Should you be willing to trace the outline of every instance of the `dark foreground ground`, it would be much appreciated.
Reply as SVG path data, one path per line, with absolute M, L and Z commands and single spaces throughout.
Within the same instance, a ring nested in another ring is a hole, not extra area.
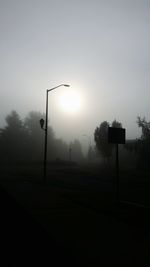
M 100 172 L 92 171 L 86 168 L 55 166 L 48 169 L 48 177 L 46 185 L 42 183 L 40 169 L 35 168 L 29 169 L 15 168 L 3 169 L 2 173 L 0 193 L 1 213 L 1 236 L 0 240 L 1 246 L 1 266 L 72 266 L 150 266 L 149 254 L 150 230 L 149 208 L 145 203 L 139 202 L 143 205 L 134 205 L 126 202 L 132 202 L 142 195 L 137 194 L 139 187 L 139 183 L 135 184 L 135 194 L 132 186 L 126 195 L 124 191 L 127 191 L 127 187 L 123 186 L 125 182 L 123 181 L 119 204 L 114 203 L 113 186 L 113 177 L 109 172 L 102 170 Z

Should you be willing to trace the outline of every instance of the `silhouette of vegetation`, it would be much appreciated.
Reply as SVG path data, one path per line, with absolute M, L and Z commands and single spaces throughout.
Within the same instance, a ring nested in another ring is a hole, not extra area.
M 143 168 L 149 168 L 150 164 L 150 122 L 147 122 L 145 118 L 141 119 L 143 118 L 138 117 L 137 119 L 137 123 L 140 128 L 142 128 L 142 132 L 141 137 L 138 141 L 138 152 L 139 154 L 138 167 Z
M 1 161 L 6 160 L 8 161 L 13 160 L 21 160 L 23 156 L 22 152 L 23 150 L 25 155 L 26 154 L 27 146 L 27 137 L 25 129 L 20 117 L 16 111 L 12 111 L 6 118 L 6 126 L 5 128 L 1 130 L 0 141 L 1 153 L 0 151 Z
M 31 111 L 24 120 L 24 126 L 27 132 L 31 156 L 30 154 L 30 159 L 38 160 L 42 160 L 43 156 L 43 143 L 44 133 L 41 129 L 39 125 L 39 119 L 40 121 L 41 117 L 45 117 L 43 113 L 42 115 L 40 112 Z M 52 158 L 54 147 L 54 139 L 55 141 L 54 133 L 51 127 L 49 127 L 48 132 L 48 138 L 49 146 L 51 147 L 50 151 L 48 155 L 48 159 Z
M 139 127 L 140 128 L 142 129 L 142 133 L 140 138 L 134 140 L 130 140 L 126 142 L 125 148 L 130 152 L 134 153 L 137 158 L 137 168 L 143 169 L 144 168 L 149 169 L 150 163 L 150 122 L 147 122 L 145 118 L 146 117 L 142 118 L 139 115 L 137 118 L 137 123 Z
M 119 121 L 114 120 L 111 125 L 111 127 L 118 128 L 122 128 L 122 123 L 118 122 Z
M 94 134 L 94 138 L 96 145 L 96 147 L 99 152 L 103 157 L 108 159 L 108 161 L 110 157 L 112 152 L 112 147 L 108 142 L 108 137 L 107 139 L 108 131 L 109 123 L 107 121 L 103 121 L 100 125 L 100 126 L 96 128 Z
M 112 152 L 114 148 L 114 145 L 108 143 L 108 129 L 110 125 L 107 121 L 103 121 L 100 125 L 100 126 L 95 129 L 94 135 L 94 139 L 96 144 L 96 148 L 100 155 L 109 162 L 110 160 L 111 155 L 112 157 Z M 111 125 L 112 127 L 121 128 L 122 128 L 122 124 L 119 122 L 115 120 L 114 120 Z
M 137 122 L 138 126 L 142 128 L 142 133 L 141 137 L 144 141 L 145 140 L 150 138 L 150 122 L 147 122 L 145 118 L 145 116 L 142 120 L 140 116 L 137 117 Z
M 22 120 L 19 115 L 16 111 L 12 111 L 6 118 L 6 126 L 0 132 L 0 148 L 1 146 L 0 154 L 0 158 L 1 162 L 6 161 L 14 162 L 17 161 L 43 161 L 44 145 L 44 131 L 40 127 L 39 120 L 40 122 L 41 117 L 45 117 L 45 115 L 39 112 L 33 111 L 29 112 L 26 117 Z M 63 140 L 55 138 L 55 136 L 52 128 L 50 126 L 48 129 L 48 160 L 53 160 L 57 158 L 64 160 L 68 160 L 69 154 L 69 146 Z M 81 145 L 79 141 L 75 140 L 72 144 L 72 152 L 74 161 L 79 161 L 83 159 L 83 155 Z

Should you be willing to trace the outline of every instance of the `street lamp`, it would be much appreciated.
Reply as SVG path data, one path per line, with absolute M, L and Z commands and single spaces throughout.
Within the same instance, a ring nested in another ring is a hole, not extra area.
M 61 84 L 57 86 L 50 89 L 47 89 L 46 92 L 46 115 L 45 122 L 43 118 L 42 120 L 41 118 L 40 122 L 41 130 L 42 128 L 45 132 L 45 136 L 44 149 L 44 182 L 46 182 L 46 175 L 47 159 L 47 144 L 48 128 L 48 94 L 49 92 L 54 90 L 57 89 L 57 88 L 63 86 L 68 87 L 71 85 L 65 84 Z M 45 123 L 45 127 L 44 129 L 44 124 Z

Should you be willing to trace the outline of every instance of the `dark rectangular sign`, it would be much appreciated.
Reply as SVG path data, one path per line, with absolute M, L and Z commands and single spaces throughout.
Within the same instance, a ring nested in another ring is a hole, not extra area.
M 125 129 L 121 128 L 109 127 L 108 130 L 108 142 L 110 143 L 121 144 L 125 144 Z

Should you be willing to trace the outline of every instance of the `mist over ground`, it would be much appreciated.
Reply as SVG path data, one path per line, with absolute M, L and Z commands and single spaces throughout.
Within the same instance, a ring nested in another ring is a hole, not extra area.
M 149 106 L 150 92 L 149 88 L 150 82 L 150 37 L 149 33 L 150 25 L 150 1 L 144 0 L 98 0 L 41 0 L 0 0 L 0 31 L 1 35 L 0 50 L 0 157 L 1 257 L 7 266 L 47 265 L 56 266 L 126 266 L 130 264 L 134 266 L 149 266 L 150 216 L 150 110 Z M 115 142 L 110 139 L 110 128 L 115 131 Z M 126 133 L 120 140 L 120 133 Z

